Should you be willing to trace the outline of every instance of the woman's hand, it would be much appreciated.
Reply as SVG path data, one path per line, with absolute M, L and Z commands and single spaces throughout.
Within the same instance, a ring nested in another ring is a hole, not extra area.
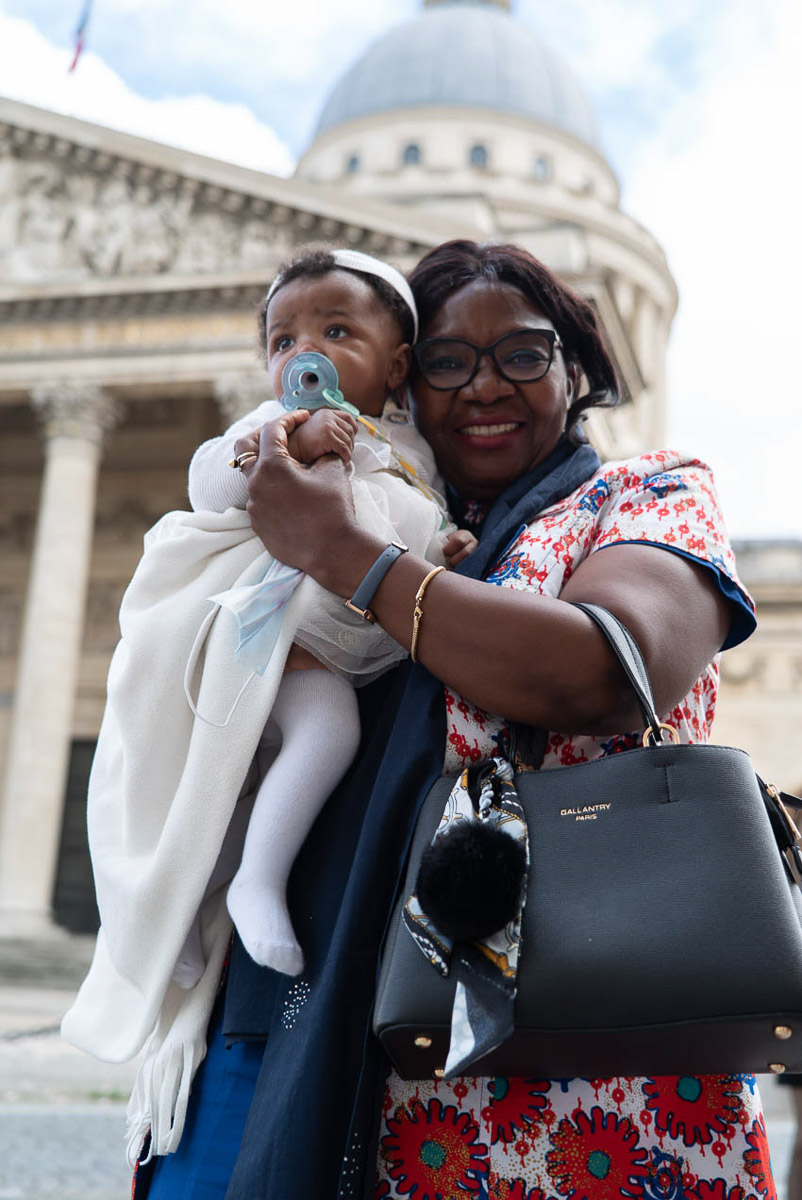
M 255 463 L 259 453 L 259 439 L 262 427 L 258 427 L 237 439 L 234 444 L 234 455 L 236 459 L 243 455 L 253 454 L 257 457 L 246 459 L 238 469 L 247 478 Z
M 362 531 L 356 523 L 352 496 L 341 458 L 332 454 L 325 455 L 310 466 L 303 466 L 293 458 L 288 444 L 293 432 L 308 420 L 310 414 L 303 409 L 281 415 L 262 427 L 257 446 L 259 458 L 246 464 L 249 497 L 247 508 L 254 531 L 271 554 L 285 564 L 309 572 L 314 563 L 314 577 L 331 591 L 348 596 L 383 547 L 383 543 Z M 242 442 L 243 450 L 252 446 L 252 439 L 246 437 Z

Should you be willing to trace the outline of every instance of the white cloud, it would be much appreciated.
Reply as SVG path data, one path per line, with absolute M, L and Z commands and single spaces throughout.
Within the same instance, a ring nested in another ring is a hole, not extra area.
M 633 5 L 630 0 L 606 0 L 605 5 L 589 4 L 584 0 L 568 0 L 564 4 L 548 7 L 531 1 L 526 6 L 529 26 L 557 49 L 590 92 L 619 87 L 636 87 L 640 78 L 648 72 L 654 86 L 655 48 L 665 33 L 681 24 L 677 1 L 670 9 L 646 4 Z
M 422 9 L 421 0 L 339 0 L 336 5 L 323 4 L 320 0 L 269 0 L 258 5 L 248 0 L 122 0 L 104 0 L 94 6 L 87 34 L 87 46 L 117 71 L 136 93 L 159 99 L 166 91 L 183 94 L 199 91 L 224 100 L 244 101 L 265 123 L 281 131 L 282 139 L 297 152 L 305 146 L 324 98 L 337 79 L 373 38 Z M 67 47 L 78 12 L 65 13 L 64 0 L 0 0 L 0 7 L 34 22 L 53 42 Z
M 286 145 L 270 127 L 259 121 L 250 109 L 241 103 L 224 103 L 204 94 L 150 99 L 134 93 L 117 74 L 91 51 L 85 51 L 75 72 L 68 74 L 71 52 L 53 45 L 27 21 L 0 14 L 0 80 L 4 96 L 106 125 L 133 134 L 275 174 L 286 175 L 292 171 L 293 159 Z
M 225 30 L 239 45 L 258 44 L 265 54 L 271 69 L 280 68 L 282 79 L 297 81 L 300 86 L 314 86 L 315 77 L 325 70 L 337 77 L 371 40 L 399 23 L 407 16 L 419 15 L 417 5 L 401 5 L 395 0 L 374 0 L 368 5 L 362 0 L 341 0 L 336 4 L 321 4 L 320 0 L 296 0 L 291 4 L 254 5 L 252 0 L 228 0 L 223 10 L 218 0 L 202 0 L 195 6 L 193 22 L 199 28 Z M 183 0 L 178 0 L 177 11 L 184 12 Z
M 724 55 L 709 57 L 704 81 L 667 118 L 651 145 L 647 143 L 627 189 L 627 207 L 653 231 L 665 248 L 680 289 L 680 308 L 674 327 L 669 358 L 669 428 L 671 440 L 694 450 L 714 465 L 730 529 L 735 536 L 802 535 L 802 521 L 797 500 L 798 448 L 802 431 L 802 389 L 792 356 L 802 315 L 797 294 L 802 258 L 797 211 L 796 118 L 802 102 L 791 48 L 798 43 L 799 17 L 780 4 L 767 11 L 774 26 L 762 46 L 733 36 Z

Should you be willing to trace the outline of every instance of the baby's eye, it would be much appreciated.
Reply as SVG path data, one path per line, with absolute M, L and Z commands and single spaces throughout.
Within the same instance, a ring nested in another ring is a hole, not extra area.
M 292 338 L 288 335 L 283 335 L 276 338 L 273 343 L 272 350 L 274 352 L 281 352 L 286 350 L 292 345 Z
M 333 325 L 328 328 L 325 335 L 328 340 L 338 340 L 347 336 L 347 331 L 343 326 Z

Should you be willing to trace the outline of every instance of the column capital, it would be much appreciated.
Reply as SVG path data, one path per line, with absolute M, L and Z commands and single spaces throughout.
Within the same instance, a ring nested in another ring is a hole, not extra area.
M 219 376 L 213 382 L 214 397 L 226 424 L 231 424 L 248 414 L 264 402 L 275 398 L 272 391 L 268 377 L 264 371 L 231 373 Z
M 94 382 L 78 380 L 46 381 L 33 386 L 30 396 L 32 406 L 41 419 L 46 439 L 59 438 L 71 438 L 99 445 L 105 433 L 114 427 L 122 413 L 122 405 L 110 392 Z

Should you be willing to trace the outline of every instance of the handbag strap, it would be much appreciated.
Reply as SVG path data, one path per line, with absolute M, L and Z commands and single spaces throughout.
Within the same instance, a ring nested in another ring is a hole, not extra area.
M 655 707 L 651 685 L 643 657 L 635 639 L 629 630 L 608 610 L 598 605 L 586 603 L 575 603 L 574 606 L 586 613 L 604 634 L 622 666 L 636 693 L 644 721 L 644 728 L 651 729 L 654 740 L 659 743 L 663 740 L 663 731 Z M 511 734 L 510 757 L 519 769 L 540 769 L 547 746 L 547 732 L 513 722 L 510 726 Z
M 596 624 L 604 634 L 616 655 L 636 693 L 646 728 L 651 728 L 653 737 L 658 742 L 662 740 L 662 732 L 654 701 L 651 685 L 645 663 L 638 645 L 630 631 L 607 609 L 593 604 L 577 603 L 573 605 L 586 613 Z

